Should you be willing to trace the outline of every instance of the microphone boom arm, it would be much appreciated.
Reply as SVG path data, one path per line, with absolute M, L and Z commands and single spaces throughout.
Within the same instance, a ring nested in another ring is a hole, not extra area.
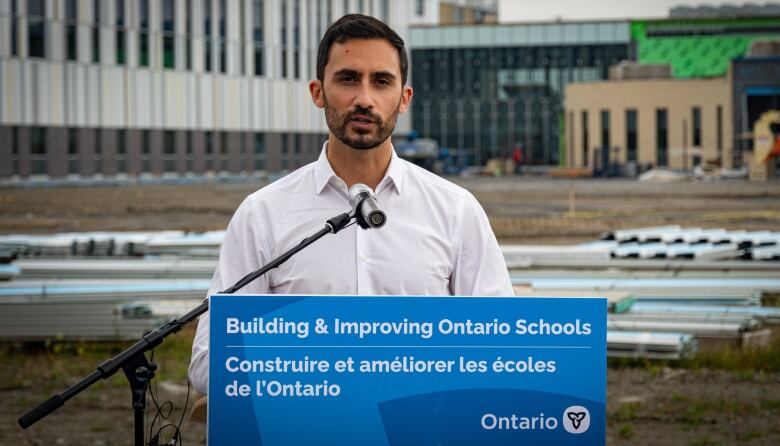
M 185 325 L 193 321 L 208 310 L 209 306 L 208 296 L 199 306 L 179 318 L 175 318 L 158 329 L 148 333 L 140 340 L 124 351 L 98 365 L 97 370 L 60 394 L 56 394 L 18 418 L 18 423 L 24 430 L 64 405 L 66 401 L 85 390 L 99 380 L 109 378 L 121 369 L 125 374 L 130 384 L 132 393 L 132 406 L 134 414 L 134 437 L 136 446 L 144 446 L 144 411 L 146 407 L 146 394 L 149 382 L 154 376 L 157 366 L 146 358 L 145 353 L 160 345 L 165 337 L 178 331 Z M 329 233 L 335 234 L 349 225 L 350 221 L 356 218 L 356 212 L 340 214 L 326 221 L 325 227 L 256 271 L 249 274 L 230 287 L 218 294 L 232 294 L 272 269 L 277 268 L 295 254 Z

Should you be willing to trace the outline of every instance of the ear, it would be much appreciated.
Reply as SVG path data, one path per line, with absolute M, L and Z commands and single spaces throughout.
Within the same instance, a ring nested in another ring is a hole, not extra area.
M 324 96 L 323 92 L 322 83 L 320 80 L 317 79 L 310 81 L 309 86 L 310 93 L 314 104 L 319 108 L 324 108 L 325 104 Z
M 413 91 L 412 87 L 408 86 L 404 86 L 399 106 L 399 113 L 405 113 L 408 109 L 412 99 Z

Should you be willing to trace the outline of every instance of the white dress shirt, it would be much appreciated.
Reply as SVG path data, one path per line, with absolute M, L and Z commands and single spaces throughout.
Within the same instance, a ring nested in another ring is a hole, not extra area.
M 364 230 L 354 225 L 336 234 L 327 235 L 298 253 L 277 269 L 272 270 L 240 290 L 237 294 L 392 295 L 453 295 L 512 296 L 513 291 L 505 262 L 484 210 L 470 192 L 438 176 L 397 157 L 393 150 L 390 166 L 375 192 L 380 208 L 387 214 L 387 222 L 381 229 Z M 209 296 L 230 287 L 247 274 L 256 270 L 325 226 L 326 220 L 349 210 L 347 185 L 334 172 L 326 156 L 326 143 L 318 160 L 257 191 L 244 200 L 230 221 L 220 252 L 218 265 L 209 289 Z M 209 312 L 200 316 L 188 374 L 195 389 L 202 394 L 207 394 L 208 370 Z

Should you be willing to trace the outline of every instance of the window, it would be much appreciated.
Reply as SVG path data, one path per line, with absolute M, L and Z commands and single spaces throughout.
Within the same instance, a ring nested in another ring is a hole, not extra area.
M 239 64 L 239 74 L 243 76 L 246 75 L 245 59 L 246 39 L 247 31 L 246 9 L 245 2 L 241 1 L 239 4 L 239 31 L 240 35 L 239 40 L 238 58 Z
M 77 24 L 78 26 L 77 0 L 66 0 L 65 7 L 66 59 L 76 61 L 77 59 Z
M 282 135 L 281 158 L 281 166 L 283 170 L 289 169 L 289 156 L 290 134 L 284 133 Z
M 100 62 L 100 29 L 101 23 L 100 19 L 101 13 L 100 4 L 101 6 L 101 0 L 93 0 L 93 10 L 92 8 L 93 16 L 92 39 L 92 60 L 95 64 Z
M 95 136 L 94 159 L 94 174 L 103 174 L 103 166 L 102 133 L 101 129 L 95 129 Z
M 229 170 L 228 167 L 229 161 L 227 132 L 220 132 L 220 170 L 225 171 Z
M 722 106 L 718 105 L 716 109 L 716 139 L 718 157 L 722 162 L 723 142 L 723 119 Z
M 163 161 L 163 172 L 176 172 L 176 156 L 175 135 L 175 131 L 165 131 L 164 134 Z
M 203 0 L 202 7 L 202 12 L 204 23 L 203 22 L 204 36 L 204 71 L 210 72 L 212 68 L 212 64 L 211 57 L 212 53 L 211 49 L 212 39 L 212 29 L 211 25 L 212 21 L 212 4 L 211 0 Z
M 78 130 L 74 129 L 68 129 L 68 174 L 78 175 L 81 171 L 81 167 L 79 164 L 79 155 Z
M 117 173 L 127 173 L 127 162 L 126 139 L 126 131 L 123 129 L 119 129 L 117 132 L 116 167 Z
M 637 162 L 637 111 L 634 109 L 626 110 L 626 140 L 627 162 Z
M 300 55 L 300 0 L 293 0 L 293 77 L 297 79 L 301 79 Z
M 46 13 L 44 0 L 29 0 L 27 5 L 28 7 L 28 57 L 45 58 L 45 19 Z
M 18 56 L 18 52 L 17 37 L 18 36 L 17 19 L 18 12 L 17 5 L 17 0 L 11 0 L 11 52 L 12 56 Z
M 34 175 L 42 175 L 47 174 L 47 152 L 45 136 L 45 129 L 42 127 L 31 127 L 29 132 L 30 136 L 30 173 Z
M 664 167 L 668 165 L 668 116 L 667 109 L 663 108 L 656 109 L 656 130 L 657 166 Z
M 150 130 L 141 130 L 141 173 L 151 173 L 151 151 Z
M 139 66 L 149 66 L 149 0 L 140 0 L 139 10 L 140 9 L 139 15 L 140 15 L 138 36 L 139 40 L 139 48 L 138 52 L 139 56 Z
M 694 107 L 692 110 L 692 147 L 701 147 L 702 140 L 701 123 L 701 107 Z
M 575 121 L 574 112 L 569 112 L 568 121 L 568 140 L 567 163 L 569 167 L 573 167 L 575 162 L 574 157 L 574 153 L 575 133 L 574 135 L 575 127 Z M 511 142 L 514 143 L 514 141 Z
M 424 9 L 425 4 L 425 0 L 416 0 L 415 3 L 415 13 L 419 16 L 423 16 L 425 12 Z
M 227 51 L 226 23 L 227 17 L 226 4 L 226 0 L 219 0 L 219 46 L 220 66 L 221 72 L 226 73 L 227 71 L 226 55 Z
M 116 35 L 116 47 L 115 51 L 116 57 L 116 64 L 121 65 L 125 64 L 126 60 L 125 25 L 125 0 L 116 0 L 115 13 Z
M 193 172 L 193 154 L 192 135 L 192 131 L 186 131 L 186 140 L 185 145 L 186 143 L 185 152 L 186 153 L 185 160 L 185 172 Z
M 286 78 L 288 73 L 287 52 L 287 2 L 283 1 L 281 5 L 281 21 L 280 25 L 281 41 L 281 77 Z
M 19 144 L 18 127 L 11 127 L 11 175 L 15 176 L 20 174 L 19 163 Z
M 205 133 L 205 157 L 204 155 L 205 163 L 205 171 L 214 171 L 214 151 L 213 132 L 209 131 Z
M 465 19 L 464 14 L 464 8 L 459 7 L 457 6 L 453 6 L 454 11 L 453 16 L 453 22 L 456 23 L 463 23 Z
M 264 53 L 263 49 L 264 39 L 264 28 L 263 24 L 264 10 L 264 0 L 255 0 L 253 7 L 253 25 L 254 59 L 254 74 L 261 77 L 264 73 Z
M 254 150 L 253 167 L 255 171 L 264 170 L 265 168 L 266 154 L 265 139 L 265 135 L 262 133 L 254 133 Z
M 602 110 L 600 114 L 601 122 L 601 147 L 608 150 L 611 146 L 610 135 L 610 114 L 609 110 Z
M 175 23 L 174 4 L 173 0 L 162 0 L 161 5 L 161 13 L 162 21 L 161 25 L 162 29 L 163 49 L 163 67 L 167 69 L 171 69 L 175 68 Z
M 588 166 L 588 154 L 589 140 L 588 111 L 582 111 L 582 146 L 583 166 L 586 167 Z
M 185 56 L 185 64 L 186 70 L 192 70 L 191 37 L 192 39 L 192 0 L 186 0 L 185 5 L 186 5 L 185 14 L 185 34 L 184 38 Z
M 380 20 L 387 22 L 389 19 L 389 0 L 380 0 Z

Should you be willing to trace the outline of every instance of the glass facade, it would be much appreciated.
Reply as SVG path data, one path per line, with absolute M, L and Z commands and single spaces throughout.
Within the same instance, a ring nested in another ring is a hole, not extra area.
M 455 149 L 474 156 L 474 162 L 479 163 L 490 157 L 509 156 L 512 146 L 522 146 L 530 164 L 559 164 L 559 147 L 562 142 L 564 91 L 566 85 L 571 82 L 607 79 L 609 66 L 629 57 L 629 44 L 597 44 L 584 42 L 580 44 L 537 46 L 471 47 L 454 48 L 412 49 L 412 82 L 415 92 L 412 108 L 413 129 L 425 137 L 437 140 L 441 146 Z

